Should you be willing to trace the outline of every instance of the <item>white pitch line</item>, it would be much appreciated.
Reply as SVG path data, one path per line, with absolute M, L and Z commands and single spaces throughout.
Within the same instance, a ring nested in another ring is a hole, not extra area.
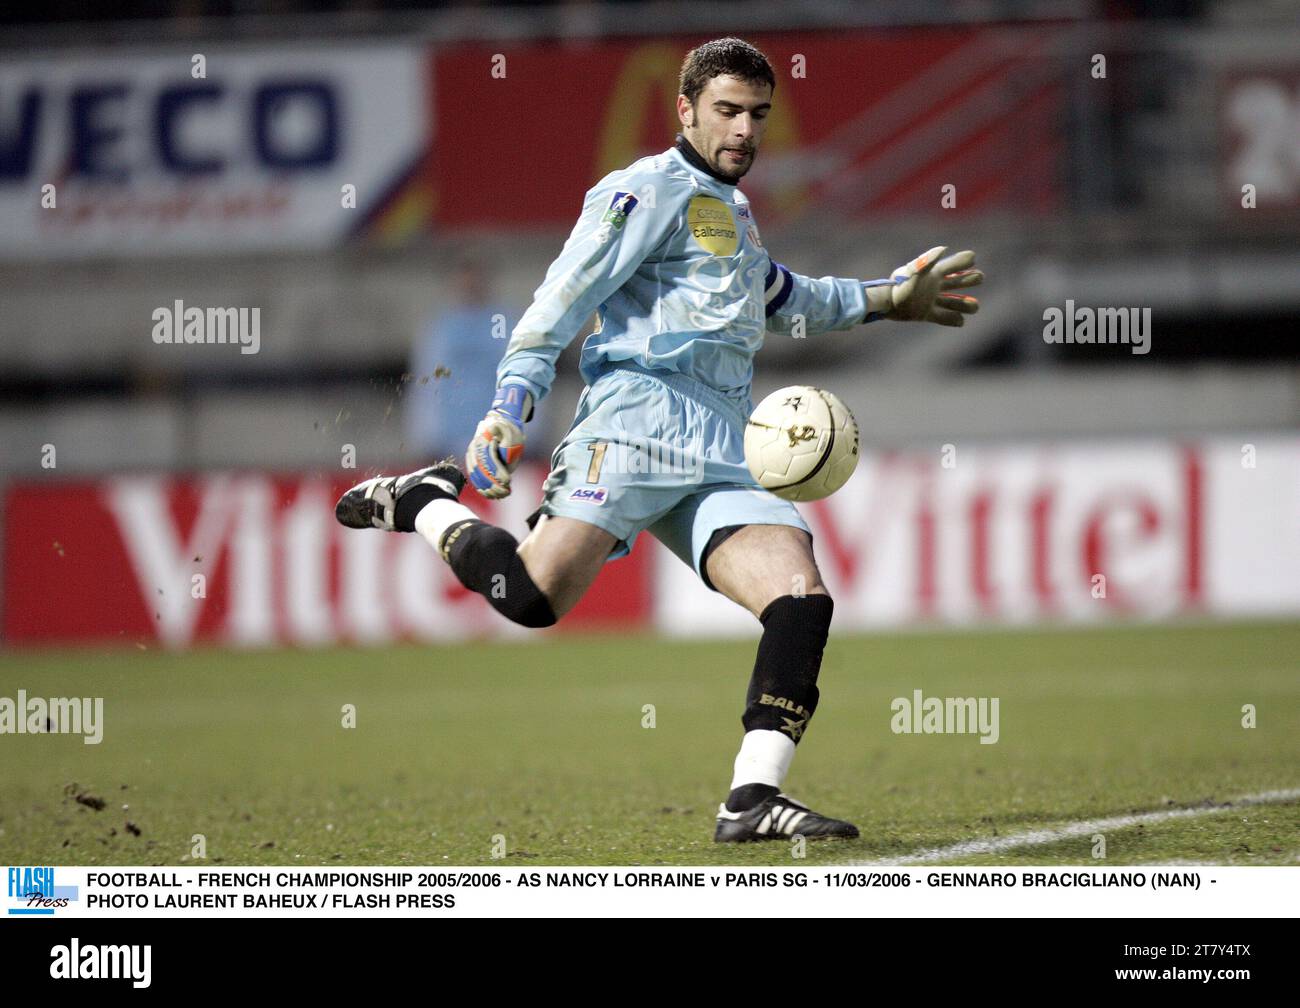
M 1030 831 L 994 839 L 964 841 L 947 847 L 922 850 L 895 858 L 844 862 L 854 866 L 900 865 L 934 862 L 979 855 L 991 854 L 1021 847 L 1048 844 L 1069 838 L 1131 827 L 1137 825 L 1226 813 L 1241 808 L 1290 801 L 1300 799 L 1300 787 L 1259 793 L 1236 798 L 1215 806 L 1152 812 L 1071 823 L 1064 826 Z

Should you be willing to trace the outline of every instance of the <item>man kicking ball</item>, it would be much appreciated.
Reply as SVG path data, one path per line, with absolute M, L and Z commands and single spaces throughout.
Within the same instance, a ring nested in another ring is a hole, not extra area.
M 886 318 L 960 326 L 979 302 L 956 291 L 982 282 L 972 253 L 933 248 L 880 281 L 805 277 L 770 259 L 739 181 L 754 164 L 777 82 L 765 56 L 748 43 L 732 38 L 706 43 L 686 55 L 676 105 L 682 129 L 671 149 L 608 175 L 588 192 L 577 224 L 515 330 L 498 368 L 496 397 L 466 451 L 468 481 L 487 498 L 504 498 L 525 447 L 524 425 L 554 382 L 556 359 L 594 312 L 599 321 L 582 348 L 580 371 L 586 383 L 572 426 L 553 454 L 540 508 L 529 519 L 530 534 L 522 541 L 475 516 L 459 499 L 466 477 L 453 459 L 405 476 L 376 476 L 347 491 L 337 504 L 337 518 L 348 527 L 419 533 L 437 550 L 466 587 L 481 594 L 504 616 L 526 627 L 552 626 L 578 603 L 605 562 L 627 555 L 638 533 L 647 530 L 696 571 L 706 586 L 749 610 L 763 626 L 742 720 L 745 729 L 728 796 L 717 814 L 716 841 L 858 836 L 855 825 L 816 813 L 780 790 L 818 702 L 818 674 L 834 607 L 814 560 L 811 533 L 794 505 L 758 487 L 744 462 L 743 433 L 751 402 L 752 361 L 767 332 L 836 330 Z M 675 465 L 650 464 L 646 454 Z

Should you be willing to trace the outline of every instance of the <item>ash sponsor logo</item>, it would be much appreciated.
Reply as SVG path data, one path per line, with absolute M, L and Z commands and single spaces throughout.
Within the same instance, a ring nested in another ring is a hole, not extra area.
M 99 744 L 103 738 L 103 698 L 29 697 L 25 690 L 19 689 L 15 698 L 0 696 L 0 734 L 82 734 L 84 744 Z
M 53 867 L 32 866 L 21 866 L 6 868 L 6 908 L 8 916 L 54 916 L 57 910 L 64 909 L 79 898 L 79 888 L 75 886 L 58 886 L 55 881 L 55 871 Z
M 135 989 L 149 988 L 151 981 L 152 945 L 109 945 L 83 944 L 74 937 L 67 945 L 57 944 L 50 948 L 50 976 L 55 979 L 86 980 L 90 979 L 111 980 L 129 980 Z
M 581 487 L 574 489 L 570 495 L 569 500 L 597 505 L 603 505 L 608 498 L 608 489 L 602 485 L 595 487 Z
M 260 307 L 244 308 L 224 307 L 203 309 L 195 306 L 185 306 L 182 300 L 177 299 L 172 306 L 164 306 L 154 309 L 151 316 L 153 322 L 152 339 L 155 344 L 221 344 L 240 345 L 240 354 L 257 354 L 260 349 Z
M 898 697 L 891 702 L 891 731 L 896 734 L 979 734 L 981 744 L 995 744 L 1000 737 L 999 718 L 1000 699 L 985 697 L 925 697 L 918 688 L 910 698 Z

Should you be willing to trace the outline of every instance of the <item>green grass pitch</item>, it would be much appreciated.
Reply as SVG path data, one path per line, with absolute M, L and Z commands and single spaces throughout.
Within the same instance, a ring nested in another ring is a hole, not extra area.
M 191 837 L 205 836 L 208 865 L 806 865 L 902 857 L 919 850 L 1133 813 L 1219 805 L 1237 796 L 1300 786 L 1300 623 L 1254 623 L 1070 630 L 832 636 L 821 674 L 822 703 L 795 761 L 786 789 L 816 809 L 857 822 L 860 840 L 809 843 L 801 863 L 786 842 L 732 846 L 712 843 L 713 814 L 729 783 L 756 640 L 680 643 L 651 636 L 538 637 L 521 643 L 398 647 L 380 650 L 166 653 L 155 650 L 14 653 L 0 655 L 0 696 L 104 696 L 104 741 L 96 746 L 66 735 L 0 735 L 0 860 L 7 864 L 190 865 Z M 1300 859 L 1300 803 L 1294 800 L 1116 829 L 1108 834 L 1106 863 L 1296 864 Z M 901 735 L 890 731 L 891 700 L 920 689 L 926 697 L 999 697 L 1000 740 L 983 746 L 974 735 Z M 1087 836 L 942 862 L 952 864 L 1097 864 Z M 356 727 L 341 725 L 346 704 L 356 705 Z M 1257 726 L 1242 727 L 1246 704 L 1256 707 Z M 496 837 L 504 837 L 505 859 L 491 857 Z M 645 705 L 654 705 L 654 727 L 643 727 Z

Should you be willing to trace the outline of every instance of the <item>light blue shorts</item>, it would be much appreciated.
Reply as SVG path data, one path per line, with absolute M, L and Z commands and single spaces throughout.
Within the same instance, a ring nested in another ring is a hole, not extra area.
M 747 524 L 788 525 L 811 533 L 795 506 L 758 486 L 744 461 L 743 435 L 746 415 L 742 407 L 715 390 L 683 374 L 623 365 L 608 370 L 583 391 L 572 426 L 552 455 L 550 473 L 543 486 L 543 502 L 529 524 L 540 514 L 574 518 L 603 528 L 618 539 L 608 559 L 626 557 L 640 531 L 647 530 L 709 583 L 699 567 L 705 547 L 716 529 Z

